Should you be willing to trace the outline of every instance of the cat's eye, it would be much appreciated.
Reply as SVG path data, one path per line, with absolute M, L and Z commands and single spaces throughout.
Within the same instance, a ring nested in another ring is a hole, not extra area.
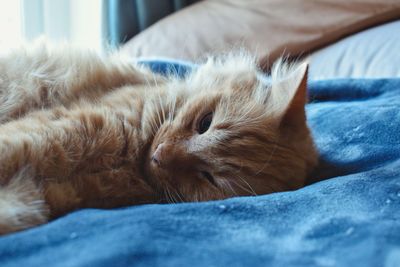
M 209 129 L 212 122 L 213 117 L 213 113 L 211 112 L 203 116 L 201 120 L 199 121 L 198 125 L 197 130 L 199 134 L 203 134 L 204 133 Z
M 200 173 L 201 177 L 209 181 L 212 185 L 217 186 L 216 182 L 214 178 L 210 173 L 205 171 L 201 171 Z

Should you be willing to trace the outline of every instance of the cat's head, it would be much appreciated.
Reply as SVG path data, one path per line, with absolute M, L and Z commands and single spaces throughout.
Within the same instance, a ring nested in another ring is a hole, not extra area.
M 270 82 L 264 81 L 255 64 L 255 60 L 247 56 L 238 55 L 220 59 L 210 59 L 184 80 L 171 82 L 168 86 L 168 92 L 159 99 L 168 103 L 158 116 L 166 119 L 157 130 L 147 156 L 146 165 L 147 172 L 152 182 L 166 197 L 169 201 L 198 201 L 218 199 L 239 195 L 254 195 L 296 189 L 304 185 L 306 176 L 316 164 L 317 156 L 310 133 L 306 124 L 305 112 L 307 76 L 307 64 L 289 65 L 279 62 L 274 65 Z

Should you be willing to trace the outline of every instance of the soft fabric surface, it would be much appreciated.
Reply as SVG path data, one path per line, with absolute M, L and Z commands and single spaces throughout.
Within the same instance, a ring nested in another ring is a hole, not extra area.
M 399 20 L 375 27 L 350 36 L 315 53 L 311 57 L 311 61 L 309 73 L 314 79 L 341 78 L 349 77 L 354 78 L 371 78 L 394 77 L 400 78 L 400 18 Z
M 376 25 L 396 19 L 400 19 L 400 2 L 396 0 L 365 0 L 359 1 L 337 0 L 315 0 L 311 1 L 297 0 L 288 1 L 274 0 L 225 0 L 221 1 L 209 0 L 203 0 L 166 17 L 132 38 L 121 49 L 131 57 L 151 57 L 155 58 L 164 57 L 196 61 L 210 54 L 218 54 L 234 48 L 242 47 L 250 51 L 261 59 L 261 64 L 267 68 L 279 57 L 283 54 L 301 56 L 327 45 L 344 37 Z M 123 24 L 129 37 L 130 29 L 135 30 L 135 22 L 130 25 Z M 128 5 L 124 13 L 128 14 L 132 12 Z
M 40 266 L 257 266 L 382 266 L 391 267 L 400 266 L 400 79 L 382 80 L 337 80 L 310 82 L 310 103 L 307 108 L 309 121 L 321 154 L 321 166 L 311 178 L 319 181 L 299 190 L 254 197 L 243 197 L 214 202 L 160 205 L 147 205 L 111 210 L 81 210 L 37 228 L 6 236 L 0 238 L 0 263 L 1 267 Z

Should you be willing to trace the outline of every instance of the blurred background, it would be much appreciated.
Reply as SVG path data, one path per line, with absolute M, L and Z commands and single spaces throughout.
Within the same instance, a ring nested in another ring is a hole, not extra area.
M 105 49 L 117 47 L 161 18 L 182 8 L 196 1 L 190 0 L 139 0 L 133 1 L 119 0 L 0 0 L 0 41 L 0 51 L 6 51 L 24 41 L 31 41 L 43 35 L 51 41 L 66 41 L 78 45 L 101 51 Z
M 22 41 L 29 41 L 43 35 L 50 40 L 57 41 L 68 41 L 80 45 L 98 50 L 102 49 L 104 40 L 102 34 L 102 6 L 103 2 L 98 0 L 84 0 L 86 1 L 75 0 L 0 0 L 0 31 L 2 38 L 0 38 L 0 50 L 4 51 L 16 46 Z
M 256 56 L 262 69 L 268 72 L 272 62 L 281 56 L 296 59 L 310 57 L 310 76 L 317 79 L 344 77 L 399 77 L 400 48 L 400 0 L 293 0 L 289 1 L 275 0 L 0 0 L 0 54 L 24 41 L 31 41 L 43 35 L 52 42 L 66 41 L 79 46 L 93 49 L 100 52 L 106 52 L 118 49 L 129 58 L 147 58 L 183 60 L 195 62 L 203 61 L 205 57 L 237 49 L 242 47 Z

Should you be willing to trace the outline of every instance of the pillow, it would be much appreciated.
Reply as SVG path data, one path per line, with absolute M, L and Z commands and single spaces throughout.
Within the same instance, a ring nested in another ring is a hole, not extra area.
M 343 39 L 316 52 L 311 55 L 311 62 L 309 72 L 309 78 L 314 79 L 356 78 L 377 78 L 400 77 L 400 20 L 388 23 L 366 30 Z
M 298 56 L 304 54 L 328 44 L 345 36 L 380 23 L 400 18 L 400 2 L 396 0 L 365 0 L 359 1 L 337 0 L 316 0 L 312 1 L 298 0 L 287 1 L 275 0 L 251 0 L 247 1 L 237 0 L 205 0 L 193 5 L 165 18 L 133 38 L 122 48 L 122 52 L 132 57 L 146 57 L 171 58 L 196 61 L 211 53 L 219 53 L 233 48 L 244 47 L 260 58 L 262 66 L 267 66 L 283 53 Z

